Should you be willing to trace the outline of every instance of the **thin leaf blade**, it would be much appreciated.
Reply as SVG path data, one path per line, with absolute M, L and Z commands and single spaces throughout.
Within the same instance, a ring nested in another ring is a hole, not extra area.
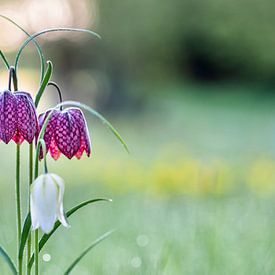
M 112 230 L 105 233 L 98 238 L 87 248 L 82 252 L 68 268 L 64 273 L 64 275 L 69 275 L 73 269 L 82 259 L 85 256 L 96 246 L 111 235 L 115 230 Z
M 10 67 L 9 63 L 7 59 L 2 51 L 0 51 L 0 55 L 5 65 L 8 70 L 10 69 Z
M 24 226 L 23 224 L 23 229 L 21 234 L 21 238 L 19 250 L 19 254 L 18 255 L 19 259 L 22 259 L 23 257 L 24 249 L 30 232 L 31 224 L 31 219 L 30 212 L 25 219 Z
M 40 81 L 42 81 L 44 74 L 45 59 L 41 48 L 37 41 L 35 40 L 33 40 L 33 42 L 38 52 L 40 60 L 41 66 L 41 74 Z M 31 37 L 31 34 L 30 34 L 22 27 L 14 21 L 8 17 L 4 15 L 0 14 L 0 17 L 10 22 L 11 23 L 23 32 L 29 37 Z
M 112 201 L 111 199 L 99 198 L 97 199 L 92 199 L 81 203 L 72 208 L 68 211 L 66 213 L 66 217 L 68 218 L 77 211 L 87 205 L 97 202 L 103 201 L 107 202 L 111 202 Z M 39 243 L 39 252 L 42 249 L 49 239 L 60 226 L 62 224 L 58 221 L 57 221 L 52 231 L 48 234 L 44 234 L 40 240 Z M 33 254 L 28 264 L 28 267 L 31 268 L 34 262 L 34 256 Z
M 10 268 L 11 272 L 15 275 L 17 274 L 17 271 L 15 265 L 12 260 L 11 258 L 2 246 L 0 246 L 0 254 L 1 256 L 8 265 Z
M 52 75 L 53 67 L 53 65 L 51 61 L 47 61 L 47 69 L 40 86 L 35 98 L 35 106 L 37 107 L 42 96 Z
M 56 32 L 78 32 L 87 33 L 97 37 L 97 38 L 101 38 L 98 34 L 90 30 L 85 29 L 71 28 L 53 28 L 51 29 L 46 29 L 36 33 L 32 35 L 24 42 L 23 43 L 19 49 L 16 55 L 15 62 L 15 69 L 17 70 L 18 65 L 22 52 L 27 45 L 33 40 L 37 37 L 47 33 Z
M 109 121 L 99 113 L 89 106 L 81 103 L 78 103 L 78 107 L 82 108 L 89 112 L 93 115 L 100 119 L 103 124 L 106 125 L 120 142 L 123 146 L 125 150 L 129 153 L 129 149 L 128 146 L 122 137 L 119 133 Z M 75 105 L 77 104 L 75 103 L 74 103 Z

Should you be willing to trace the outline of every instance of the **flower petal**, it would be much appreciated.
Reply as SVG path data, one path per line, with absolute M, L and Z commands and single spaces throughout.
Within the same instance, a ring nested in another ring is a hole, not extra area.
M 24 140 L 24 138 L 22 134 L 17 130 L 19 129 L 17 129 L 13 137 L 12 136 L 12 140 L 18 144 L 22 144 Z
M 38 225 L 45 233 L 49 233 L 53 228 L 56 220 L 57 198 L 58 194 L 58 190 L 57 186 L 51 177 L 49 177 L 49 173 L 38 177 L 34 182 L 32 186 L 31 195 L 31 206 L 32 224 L 35 229 Z
M 61 153 L 59 149 L 56 144 L 56 142 L 54 138 L 54 137 L 53 135 L 50 145 L 50 153 L 53 159 L 56 160 L 59 158 Z
M 0 139 L 4 141 L 7 144 L 12 138 L 15 133 L 17 126 L 17 102 L 15 96 L 9 91 L 5 91 L 0 94 Z
M 32 142 L 36 134 L 38 125 L 37 120 L 36 112 L 33 101 L 29 93 L 23 92 L 15 92 L 14 94 L 17 100 L 17 122 L 18 132 L 30 143 Z
M 50 149 L 52 155 L 52 151 L 59 151 L 57 147 L 55 141 L 52 145 L 53 136 L 56 126 L 56 124 L 58 116 L 58 111 L 54 110 L 54 111 L 47 125 L 44 135 L 44 139 L 46 146 L 46 153 Z M 39 131 L 40 131 L 42 127 L 45 120 L 48 116 L 51 111 L 52 110 L 49 110 L 45 113 L 43 113 L 39 115 L 38 122 Z M 42 159 L 43 157 L 43 152 L 41 147 L 40 153 L 40 157 L 38 158 Z M 54 145 L 57 148 L 53 148 Z M 56 156 L 57 154 L 55 153 L 54 155 Z M 53 157 L 56 159 L 59 157 L 59 155 L 57 158 Z M 38 135 L 37 133 L 37 137 L 38 139 Z
M 76 108 L 69 108 L 68 111 L 75 120 L 79 128 L 81 137 L 80 147 L 78 151 L 77 151 L 75 155 L 79 160 L 85 150 L 87 155 L 89 158 L 91 151 L 91 142 L 89 133 L 87 125 L 86 120 L 83 113 L 80 109 Z
M 80 147 L 80 139 L 81 141 L 79 128 L 73 116 L 71 116 L 66 110 L 61 113 L 59 113 L 59 116 L 57 120 L 57 123 L 55 131 L 55 138 L 57 146 L 62 153 L 70 159 L 74 156 L 79 149 Z
M 65 185 L 63 179 L 57 175 L 55 174 L 51 174 L 52 177 L 54 181 L 58 186 L 59 187 L 58 202 L 57 213 L 57 217 L 64 227 L 70 227 L 66 218 L 63 207 L 63 198 L 65 189 Z

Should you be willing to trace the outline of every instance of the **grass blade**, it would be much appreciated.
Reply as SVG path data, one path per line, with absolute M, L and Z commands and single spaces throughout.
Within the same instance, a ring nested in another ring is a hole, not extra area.
M 33 42 L 38 52 L 41 64 L 41 74 L 40 81 L 42 81 L 44 75 L 45 59 L 42 50 L 40 46 L 35 39 Z M 23 32 L 29 37 L 31 37 L 31 36 L 24 28 L 19 25 L 14 21 L 8 17 L 0 14 L 0 17 L 8 21 L 14 25 Z
M 128 153 L 129 153 L 129 151 L 128 147 L 126 143 L 123 139 L 119 133 L 108 120 L 99 113 L 89 106 L 82 103 L 70 101 L 67 101 L 67 104 L 71 104 L 69 103 L 71 102 L 72 105 L 77 106 L 89 112 L 93 115 L 100 119 L 103 124 L 107 126 L 120 142 Z
M 37 107 L 42 96 L 52 75 L 53 67 L 53 65 L 51 61 L 47 61 L 47 65 L 48 65 L 47 69 L 40 86 L 35 98 L 35 106 Z
M 37 37 L 44 34 L 52 32 L 79 32 L 88 33 L 97 37 L 100 38 L 100 36 L 96 33 L 90 30 L 85 29 L 69 28 L 53 28 L 51 29 L 46 29 L 36 33 L 32 35 L 22 44 L 17 53 L 15 60 L 15 69 L 17 70 L 18 65 L 22 52 L 27 45 L 33 40 Z
M 78 210 L 89 204 L 101 201 L 111 202 L 113 200 L 108 199 L 100 198 L 96 199 L 93 199 L 83 202 L 72 208 L 68 211 L 66 213 L 66 217 L 68 218 Z M 52 231 L 48 234 L 44 234 L 40 240 L 39 243 L 39 252 L 42 249 L 49 239 L 58 228 L 60 227 L 61 223 L 58 221 L 57 221 Z M 28 264 L 28 267 L 31 268 L 34 262 L 34 256 L 33 254 Z
M 12 260 L 8 254 L 1 245 L 0 247 L 0 254 L 5 261 L 8 265 L 10 268 L 11 272 L 15 275 L 17 274 L 17 271 L 15 266 Z
M 112 230 L 105 233 L 94 241 L 91 245 L 82 252 L 79 257 L 76 258 L 76 259 L 69 267 L 64 273 L 64 275 L 69 275 L 73 269 L 87 253 L 88 253 L 97 245 L 111 235 L 115 230 Z
M 20 243 L 18 259 L 23 259 L 23 255 L 25 246 L 28 238 L 31 226 L 31 217 L 29 213 L 26 218 L 24 223 L 23 228 L 21 235 L 21 239 Z
M 9 63 L 7 59 L 2 51 L 0 51 L 0 55 L 5 65 L 8 70 L 10 69 L 10 67 Z

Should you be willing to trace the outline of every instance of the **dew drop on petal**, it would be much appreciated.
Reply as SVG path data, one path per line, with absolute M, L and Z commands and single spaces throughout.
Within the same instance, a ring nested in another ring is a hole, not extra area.
M 133 257 L 131 260 L 131 266 L 134 268 L 139 268 L 141 266 L 142 262 L 140 257 L 136 256 L 137 257 Z
M 51 259 L 51 255 L 47 253 L 43 254 L 42 258 L 44 262 L 49 262 Z

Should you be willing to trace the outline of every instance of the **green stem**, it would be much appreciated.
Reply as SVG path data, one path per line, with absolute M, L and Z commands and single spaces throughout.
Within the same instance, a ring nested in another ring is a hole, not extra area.
M 4 62 L 4 64 L 5 64 L 7 69 L 9 70 L 10 66 L 9 63 L 6 58 L 2 51 L 0 49 L 0 55 L 2 58 Z
M 39 273 L 39 232 L 37 228 L 34 233 L 34 245 L 35 265 L 35 275 L 38 275 Z M 39 149 L 37 149 L 36 152 L 34 167 L 34 178 L 35 180 L 38 176 L 39 168 Z M 40 148 L 40 144 L 38 141 L 38 148 Z
M 29 146 L 29 190 L 28 194 L 29 200 L 29 206 L 28 204 L 29 211 L 28 211 L 30 214 L 30 190 L 33 179 L 33 144 L 32 142 Z M 32 250 L 31 252 L 32 246 L 32 236 L 33 235 L 29 234 L 27 246 L 27 261 L 26 266 L 27 264 L 27 275 L 29 275 L 31 274 L 31 270 L 28 266 L 28 263 L 31 257 Z
M 19 259 L 18 264 L 18 269 L 19 267 L 18 272 L 18 274 L 21 275 L 23 274 L 23 263 L 22 259 Z
M 46 157 L 46 150 L 43 152 L 44 156 L 44 173 L 47 174 L 48 172 L 47 164 Z
M 17 234 L 18 248 L 18 252 L 19 252 L 21 237 L 21 206 L 20 187 L 20 146 L 18 143 L 16 146 L 16 199 L 17 217 Z M 18 267 L 19 275 L 22 274 L 22 259 L 18 259 Z
M 35 231 L 35 275 L 39 275 L 39 233 L 37 228 Z

